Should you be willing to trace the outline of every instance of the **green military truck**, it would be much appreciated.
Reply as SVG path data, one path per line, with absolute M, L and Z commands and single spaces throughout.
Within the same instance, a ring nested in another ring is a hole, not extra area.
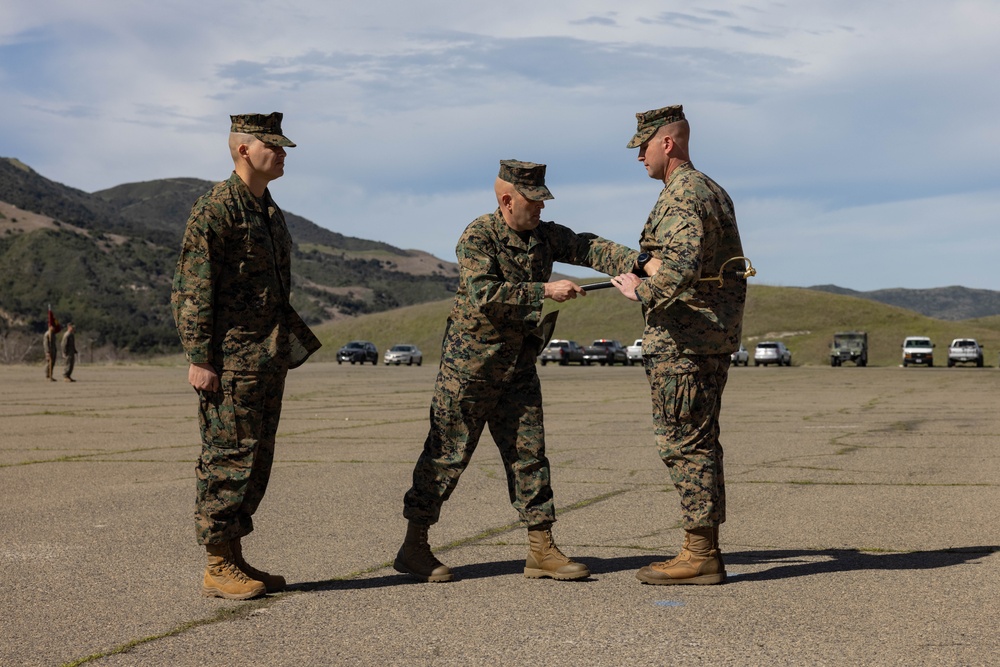
M 830 349 L 830 364 L 835 367 L 840 366 L 846 361 L 851 361 L 857 366 L 866 366 L 868 359 L 868 344 L 867 333 L 862 331 L 852 331 L 848 332 L 838 332 L 834 334 L 834 339 Z

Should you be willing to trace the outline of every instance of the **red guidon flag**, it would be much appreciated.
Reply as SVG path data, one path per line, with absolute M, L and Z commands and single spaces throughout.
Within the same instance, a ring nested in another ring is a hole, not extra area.
M 59 323 L 50 307 L 48 309 L 48 326 L 53 328 L 54 333 L 58 333 L 61 329 L 61 325 Z

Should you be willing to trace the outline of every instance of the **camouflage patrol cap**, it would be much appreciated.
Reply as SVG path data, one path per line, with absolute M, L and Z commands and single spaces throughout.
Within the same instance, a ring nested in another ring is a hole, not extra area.
M 528 199 L 535 201 L 555 199 L 544 183 L 546 165 L 514 160 L 503 160 L 500 162 L 499 179 L 512 184 L 519 193 Z
M 270 145 L 289 147 L 296 147 L 294 143 L 282 134 L 281 125 L 283 114 L 279 112 L 273 112 L 269 114 L 253 114 L 231 115 L 231 133 L 249 134 Z
M 628 144 L 627 148 L 636 148 L 649 141 L 660 127 L 685 119 L 682 105 L 675 105 L 636 114 L 637 131 Z

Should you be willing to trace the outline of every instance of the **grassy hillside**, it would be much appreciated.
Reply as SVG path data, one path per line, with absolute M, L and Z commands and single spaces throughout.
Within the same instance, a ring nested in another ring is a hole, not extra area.
M 0 157 L 0 363 L 38 358 L 38 338 L 44 330 L 46 307 L 50 303 L 61 320 L 75 319 L 81 340 L 116 354 L 144 355 L 166 353 L 180 349 L 168 308 L 169 288 L 184 226 L 194 200 L 212 185 L 205 180 L 181 178 L 127 184 L 90 194 L 46 179 L 16 159 Z M 331 358 L 341 344 L 352 338 L 370 339 L 381 348 L 400 342 L 415 342 L 435 361 L 457 277 L 456 265 L 419 251 L 399 249 L 382 242 L 343 236 L 286 211 L 286 220 L 296 244 L 293 260 L 292 303 L 309 323 L 334 322 L 321 327 L 328 344 L 321 357 Z M 797 364 L 824 364 L 833 332 L 859 328 L 870 332 L 872 364 L 897 364 L 904 335 L 927 334 L 937 342 L 942 360 L 945 346 L 954 337 L 975 337 L 986 345 L 987 356 L 995 366 L 1000 345 L 1000 315 L 995 315 L 1000 293 L 959 287 L 855 293 L 832 286 L 814 289 L 778 288 L 751 284 L 744 339 L 749 347 L 761 339 L 781 337 L 790 346 Z M 626 345 L 641 335 L 643 325 L 638 306 L 609 289 L 565 304 L 546 304 L 561 311 L 556 335 L 586 344 L 597 337 L 616 338 Z M 961 312 L 981 319 L 953 321 Z M 880 303 L 881 298 L 897 300 L 891 304 Z
M 170 285 L 176 259 L 174 252 L 159 246 L 130 239 L 117 239 L 104 235 L 88 237 L 66 229 L 43 229 L 35 232 L 0 237 L 0 310 L 6 313 L 32 313 L 36 334 L 45 327 L 46 306 L 50 304 L 61 322 L 74 321 L 84 337 L 96 347 L 111 345 L 118 349 L 150 353 L 168 352 L 179 348 L 168 305 Z
M 37 343 L 45 327 L 46 306 L 51 305 L 60 321 L 75 320 L 81 343 L 107 349 L 114 356 L 170 353 L 180 348 L 169 309 L 169 290 L 184 228 L 194 201 L 213 184 L 199 179 L 181 178 L 126 184 L 91 194 L 48 180 L 17 160 L 0 157 L 0 363 L 36 359 L 40 354 Z M 446 298 L 455 291 L 456 266 L 422 252 L 399 249 L 382 242 L 349 237 L 322 228 L 301 217 L 286 212 L 286 220 L 297 245 L 293 250 L 292 302 L 307 322 L 314 323 Z
M 744 341 L 749 349 L 758 341 L 780 338 L 792 350 L 795 365 L 826 365 L 828 350 L 834 331 L 862 329 L 869 333 L 870 365 L 899 365 L 902 339 L 908 335 L 929 335 L 936 344 L 941 366 L 945 363 L 948 342 L 957 337 L 975 337 L 985 346 L 987 364 L 996 366 L 1000 343 L 1000 316 L 955 322 L 933 319 L 903 309 L 856 297 L 825 293 L 809 289 L 750 285 L 744 327 Z M 448 299 L 322 325 L 317 331 L 325 345 L 316 358 L 331 360 L 340 346 L 352 339 L 370 340 L 377 345 L 381 355 L 388 346 L 403 342 L 419 345 L 429 363 L 438 363 L 440 343 L 452 299 Z M 626 345 L 642 335 L 643 322 L 638 306 L 611 290 L 605 290 L 562 304 L 546 303 L 546 312 L 557 308 L 560 312 L 555 337 L 574 339 L 585 345 L 595 338 L 616 338 Z
M 923 289 L 892 288 L 862 292 L 839 287 L 835 285 L 822 285 L 808 288 L 838 294 L 859 297 L 902 308 L 940 319 L 954 321 L 994 315 L 1000 311 L 1000 292 L 982 289 L 974 289 L 958 286 Z

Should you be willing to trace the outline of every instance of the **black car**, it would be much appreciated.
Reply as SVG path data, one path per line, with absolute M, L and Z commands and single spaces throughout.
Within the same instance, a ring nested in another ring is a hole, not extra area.
M 340 349 L 337 354 L 337 360 L 338 364 L 347 361 L 352 364 L 369 362 L 374 365 L 378 365 L 378 352 L 376 347 L 373 343 L 366 341 L 351 341 Z

